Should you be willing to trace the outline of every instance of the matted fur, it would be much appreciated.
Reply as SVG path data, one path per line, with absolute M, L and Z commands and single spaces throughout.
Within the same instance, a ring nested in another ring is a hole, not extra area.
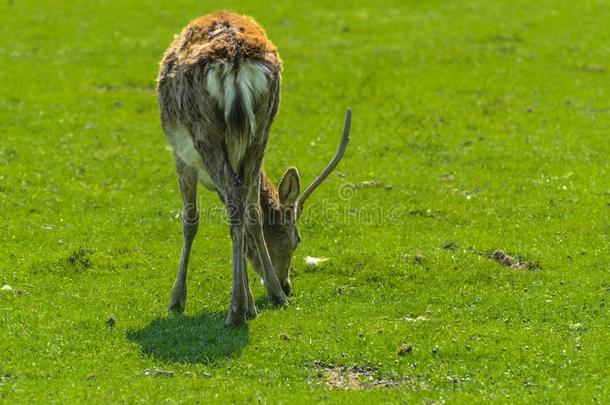
M 277 49 L 267 38 L 263 30 L 252 18 L 225 12 L 221 12 L 193 20 L 175 38 L 161 61 L 157 87 L 161 117 L 166 133 L 172 133 L 172 126 L 181 124 L 187 127 L 193 137 L 193 143 L 202 155 L 209 153 L 225 153 L 234 171 L 239 172 L 242 159 L 251 143 L 265 144 L 267 130 L 277 111 L 279 100 L 280 73 L 282 66 Z M 224 146 L 221 150 L 207 150 L 203 137 L 216 137 Z M 169 140 L 173 144 L 172 137 L 168 135 Z M 213 180 L 215 174 L 209 173 Z

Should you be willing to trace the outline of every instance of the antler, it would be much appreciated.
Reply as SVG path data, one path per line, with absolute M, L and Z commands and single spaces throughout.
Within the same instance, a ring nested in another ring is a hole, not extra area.
M 297 216 L 300 216 L 305 201 L 312 193 L 328 176 L 335 168 L 342 158 L 348 145 L 350 140 L 349 136 L 351 123 L 351 116 L 352 110 L 348 108 L 346 112 L 344 127 L 343 132 L 339 146 L 335 155 L 331 162 L 328 165 L 317 177 L 305 190 L 298 199 L 296 204 Z

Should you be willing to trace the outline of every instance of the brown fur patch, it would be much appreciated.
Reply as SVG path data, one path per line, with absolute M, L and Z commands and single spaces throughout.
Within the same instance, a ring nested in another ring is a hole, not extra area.
M 272 232 L 275 230 L 281 233 L 284 228 L 293 224 L 296 219 L 294 216 L 294 211 L 289 207 L 283 207 L 279 199 L 278 192 L 270 179 L 263 170 L 261 176 L 260 203 L 265 225 L 268 232 Z
M 162 81 L 167 76 L 172 76 L 178 71 L 201 63 L 206 64 L 212 61 L 222 60 L 234 62 L 244 59 L 264 61 L 271 68 L 274 73 L 279 73 L 282 66 L 278 51 L 267 37 L 263 29 L 255 20 L 250 17 L 224 11 L 200 17 L 190 22 L 174 40 L 162 59 L 158 82 Z
M 265 211 L 271 210 L 278 211 L 281 209 L 279 200 L 278 193 L 270 178 L 266 174 L 263 169 L 261 176 L 261 208 Z

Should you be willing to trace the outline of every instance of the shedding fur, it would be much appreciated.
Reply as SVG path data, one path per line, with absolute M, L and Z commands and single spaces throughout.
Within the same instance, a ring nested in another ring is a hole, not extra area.
M 268 39 L 263 30 L 252 18 L 224 12 L 198 18 L 189 23 L 175 39 L 164 55 L 160 68 L 157 87 L 162 121 L 169 131 L 177 125 L 184 125 L 192 136 L 195 149 L 203 156 L 204 165 L 207 165 L 206 155 L 225 155 L 233 172 L 240 173 L 246 151 L 255 144 L 265 145 L 268 131 L 279 104 L 279 87 L 282 64 L 277 49 Z M 212 179 L 217 182 L 218 173 L 208 167 L 208 171 Z

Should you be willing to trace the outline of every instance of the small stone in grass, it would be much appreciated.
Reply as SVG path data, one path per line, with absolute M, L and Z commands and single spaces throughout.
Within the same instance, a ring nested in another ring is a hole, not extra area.
M 310 267 L 316 267 L 320 265 L 320 264 L 329 260 L 328 258 L 319 257 L 315 257 L 307 256 L 305 259 L 306 264 Z
M 459 246 L 453 241 L 448 241 L 443 245 L 443 249 L 448 250 L 454 250 Z
M 378 181 L 363 181 L 363 182 L 352 185 L 357 189 L 368 188 L 377 188 L 384 187 L 385 189 L 386 185 L 383 183 Z
M 397 351 L 397 355 L 401 356 L 405 356 L 407 354 L 413 353 L 412 352 L 414 348 L 415 347 L 411 344 L 402 344 L 398 349 Z
M 112 314 L 110 315 L 106 321 L 107 326 L 112 328 L 113 327 L 116 325 L 116 321 Z
M 415 255 L 414 258 L 415 263 L 421 263 L 423 262 L 425 258 L 422 254 L 419 253 Z
M 292 340 L 290 336 L 288 334 L 284 333 L 280 335 L 280 339 L 286 341 Z

